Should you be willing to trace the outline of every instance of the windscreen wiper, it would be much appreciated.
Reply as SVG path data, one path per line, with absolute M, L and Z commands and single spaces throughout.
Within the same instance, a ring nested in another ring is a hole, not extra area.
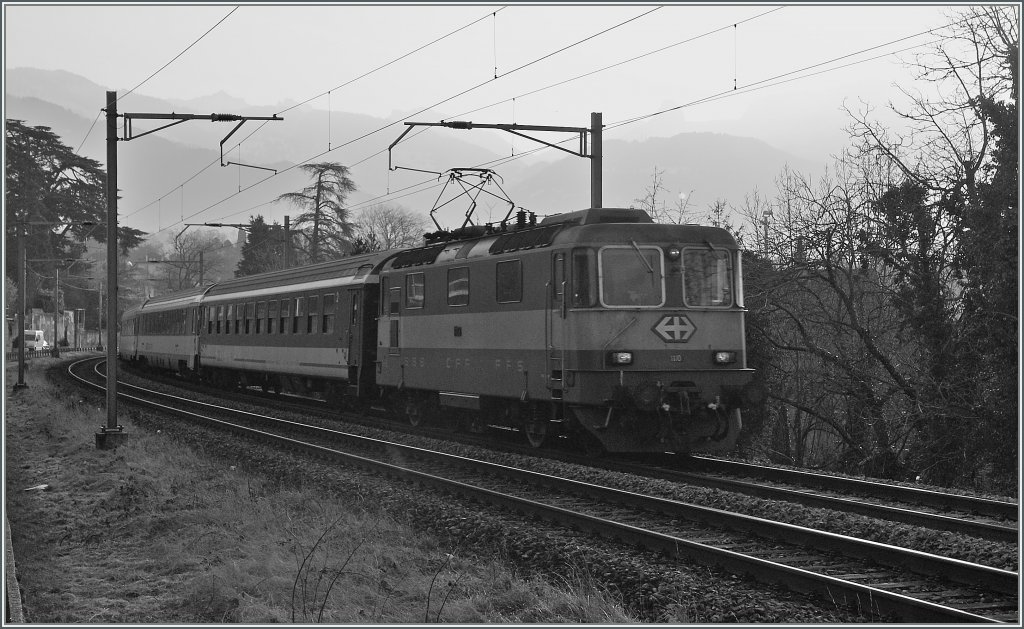
M 654 275 L 654 270 L 653 268 L 643 255 L 640 249 L 633 239 L 629 241 L 638 256 L 645 266 L 650 274 Z

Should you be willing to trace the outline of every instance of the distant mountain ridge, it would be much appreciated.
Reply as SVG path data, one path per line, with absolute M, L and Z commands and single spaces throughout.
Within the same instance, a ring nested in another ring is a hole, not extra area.
M 392 166 L 439 173 L 436 186 L 409 197 L 404 189 L 418 182 L 432 183 L 430 173 L 389 169 L 386 147 L 405 130 L 406 125 L 361 114 L 316 110 L 304 105 L 286 111 L 281 122 L 247 122 L 226 144 L 225 160 L 259 168 L 220 167 L 219 142 L 232 130 L 233 123 L 186 123 L 119 146 L 119 213 L 124 223 L 151 233 L 174 222 L 247 222 L 250 215 L 261 214 L 276 221 L 289 210 L 271 202 L 282 192 L 297 190 L 308 184 L 295 164 L 309 159 L 349 164 L 359 190 L 349 198 L 354 206 L 375 201 L 403 205 L 426 216 L 433 205 L 447 169 L 489 163 L 508 156 L 509 136 L 497 131 L 474 130 L 471 142 L 464 131 L 437 129 L 410 135 L 392 151 Z M 673 207 L 680 192 L 688 196 L 691 212 L 698 217 L 718 199 L 738 207 L 755 190 L 770 194 L 783 167 L 806 172 L 815 166 L 756 139 L 703 132 L 630 141 L 604 137 L 603 198 L 605 207 L 628 207 L 645 195 L 656 169 L 660 173 L 666 204 Z M 5 117 L 52 128 L 66 144 L 105 165 L 105 127 L 101 115 L 107 89 L 70 72 L 19 68 L 6 72 Z M 543 215 L 577 210 L 590 205 L 590 160 L 567 156 L 556 161 L 532 164 L 518 159 L 497 168 L 504 189 L 516 204 Z M 120 112 L 153 112 L 230 113 L 265 117 L 287 109 L 290 105 L 254 106 L 225 93 L 172 102 L 133 93 L 118 104 Z M 481 209 L 501 219 L 508 205 L 482 197 Z M 461 221 L 464 206 L 444 210 L 449 221 Z M 159 125 L 134 122 L 135 133 Z M 417 121 L 437 120 L 425 113 Z M 263 169 L 277 169 L 276 177 Z

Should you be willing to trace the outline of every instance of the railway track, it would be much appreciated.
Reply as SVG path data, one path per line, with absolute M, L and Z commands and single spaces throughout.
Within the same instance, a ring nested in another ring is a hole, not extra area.
M 1001 542 L 1018 542 L 1020 533 L 1016 520 L 1018 505 L 1014 503 L 870 481 L 700 457 L 663 456 L 653 464 L 613 458 L 595 459 L 561 449 L 538 450 L 521 444 L 524 439 L 512 439 L 500 443 L 501 449 L 529 456 L 543 456 L 564 462 L 709 488 L 761 498 L 842 512 Z M 429 426 L 411 426 L 402 421 L 390 421 L 378 416 L 370 418 L 356 413 L 342 413 L 343 420 L 379 428 L 384 420 L 389 428 L 423 436 L 494 448 L 495 440 Z M 303 413 L 315 412 L 327 419 L 335 419 L 339 416 L 323 403 L 305 398 L 292 398 L 267 395 L 254 399 L 255 391 L 229 393 L 218 390 L 218 397 L 227 397 L 243 404 L 251 404 L 255 401 L 281 409 Z M 181 387 L 182 382 L 162 380 Z
M 807 471 L 755 465 L 741 462 L 703 457 L 692 457 L 693 464 L 697 469 L 776 482 L 789 483 L 831 491 L 840 491 L 846 494 L 857 494 L 879 498 L 887 498 L 910 504 L 993 517 L 1016 523 L 1020 507 L 1017 502 L 1006 501 L 937 491 L 915 487 L 885 483 L 869 480 L 834 476 Z
M 1017 615 L 1018 574 L 919 552 L 656 497 L 342 432 L 176 397 L 173 404 L 203 410 L 189 412 L 192 418 L 251 438 L 400 479 L 638 545 L 678 558 L 685 558 L 847 604 L 868 613 L 913 622 L 953 622 L 1016 621 Z M 169 412 L 183 413 L 167 405 L 168 395 L 137 391 L 128 399 Z

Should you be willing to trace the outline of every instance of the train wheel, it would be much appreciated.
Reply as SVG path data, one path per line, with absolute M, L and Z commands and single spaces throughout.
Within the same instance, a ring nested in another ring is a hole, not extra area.
M 545 443 L 548 432 L 548 422 L 546 419 L 533 417 L 526 420 L 524 427 L 524 432 L 530 445 L 535 448 L 539 448 Z
M 403 413 L 409 422 L 414 427 L 418 427 L 424 424 L 426 419 L 422 402 L 412 395 L 408 395 L 403 398 L 402 405 Z

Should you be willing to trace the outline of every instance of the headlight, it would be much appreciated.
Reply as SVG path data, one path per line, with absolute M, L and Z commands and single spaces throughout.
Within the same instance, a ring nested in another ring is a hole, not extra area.
M 736 362 L 736 351 L 715 351 L 713 355 L 713 362 L 716 364 L 730 364 Z
M 607 364 L 612 365 L 630 365 L 633 361 L 633 356 L 632 352 L 626 351 L 615 351 L 607 353 Z

